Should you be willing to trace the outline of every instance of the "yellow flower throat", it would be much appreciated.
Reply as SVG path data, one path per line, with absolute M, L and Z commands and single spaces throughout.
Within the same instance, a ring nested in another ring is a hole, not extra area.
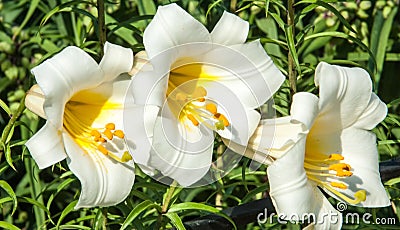
M 91 104 L 73 101 L 69 101 L 65 107 L 63 124 L 65 129 L 74 140 L 86 153 L 93 154 L 100 153 L 118 162 L 123 163 L 130 161 L 132 157 L 127 150 L 127 145 L 124 138 L 125 135 L 123 131 L 116 128 L 113 122 L 106 123 L 103 128 L 93 128 L 92 125 L 93 121 L 103 112 L 108 112 L 103 110 L 107 110 L 111 106 L 106 103 L 102 104 Z
M 183 124 L 187 119 L 195 126 L 202 124 L 213 130 L 224 130 L 230 123 L 226 116 L 219 112 L 216 103 L 207 97 L 207 90 L 199 84 L 204 84 L 208 81 L 215 81 L 216 77 L 205 74 L 201 64 L 189 64 L 176 68 L 170 72 L 167 93 L 167 100 L 169 107 L 172 112 L 179 120 Z
M 321 187 L 325 188 L 337 196 L 350 204 L 357 204 L 366 200 L 366 190 L 359 190 L 354 193 L 353 198 L 349 197 L 343 193 L 335 189 L 336 188 L 345 190 L 349 187 L 345 182 L 341 181 L 344 178 L 350 177 L 354 174 L 351 171 L 351 166 L 343 162 L 344 158 L 341 154 L 332 154 L 327 156 L 320 154 L 306 154 L 304 162 L 304 166 L 306 173 L 307 177 L 311 180 L 315 182 Z

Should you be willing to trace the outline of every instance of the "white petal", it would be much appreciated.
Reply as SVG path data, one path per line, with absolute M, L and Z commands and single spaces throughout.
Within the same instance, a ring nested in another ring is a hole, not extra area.
M 182 186 L 186 187 L 191 185 L 201 179 L 209 170 L 211 163 L 213 148 L 213 142 L 214 138 L 213 133 L 206 129 L 203 131 L 203 135 L 201 140 L 195 143 L 186 142 L 180 135 L 176 121 L 165 118 L 157 119 L 154 131 L 153 145 L 153 151 L 151 152 L 150 165 L 151 166 L 161 171 L 163 175 L 168 176 L 174 179 Z
M 130 152 L 135 162 L 144 166 L 148 166 L 149 164 L 150 152 L 152 147 L 153 133 L 154 128 L 157 116 L 159 109 L 157 106 L 148 105 L 146 106 L 134 106 L 129 109 L 125 109 L 123 118 L 125 130 L 125 137 L 127 141 Z
M 204 74 L 211 76 L 215 76 L 215 80 L 224 85 L 233 92 L 234 92 L 243 104 L 249 108 L 257 108 L 268 100 L 278 89 L 284 80 L 284 77 L 277 67 L 275 66 L 270 57 L 266 54 L 264 49 L 258 40 L 244 44 L 225 47 L 227 46 L 215 46 L 216 48 L 206 54 L 203 58 L 203 64 Z
M 248 34 L 249 28 L 249 24 L 248 22 L 233 14 L 224 11 L 223 15 L 215 26 L 211 34 L 211 38 L 213 43 L 223 44 L 224 45 L 228 45 L 241 44 L 245 42 Z
M 31 111 L 37 115 L 45 119 L 46 119 L 46 116 L 43 108 L 45 100 L 45 97 L 43 92 L 37 84 L 36 84 L 32 86 L 27 93 L 25 100 L 25 106 Z
M 353 127 L 362 128 L 360 129 L 370 130 L 372 129 L 382 121 L 386 117 L 387 113 L 387 108 L 386 104 L 382 102 L 376 94 L 372 93 L 371 96 L 369 103 L 367 107 L 360 117 L 358 119 L 353 125 Z
M 104 55 L 99 65 L 102 70 L 103 70 L 104 74 L 104 81 L 110 81 L 116 78 L 122 73 L 130 71 L 132 67 L 134 59 L 132 50 L 121 46 L 106 42 L 104 46 Z
M 94 87 L 100 84 L 103 79 L 103 74 L 97 63 L 86 53 L 77 47 L 67 47 L 53 57 L 47 60 L 38 66 L 32 69 L 32 72 L 35 76 L 37 82 L 44 94 L 46 98 L 44 105 L 44 109 L 47 118 L 51 123 L 58 128 L 62 128 L 62 123 L 65 103 L 70 99 L 73 94 L 81 90 Z
M 360 203 L 358 206 L 369 207 L 381 207 L 390 205 L 390 201 L 384 188 L 380 178 L 378 153 L 376 145 L 376 136 L 371 132 L 353 128 L 343 130 L 340 137 L 342 149 L 342 154 L 345 162 L 351 165 L 353 174 L 352 176 L 343 180 L 349 185 L 349 189 L 343 192 L 351 197 L 357 191 L 361 189 L 367 191 L 366 201 Z
M 320 131 L 324 132 L 328 132 L 332 130 L 338 130 L 351 126 L 360 117 L 367 107 L 371 96 L 372 85 L 370 77 L 366 71 L 360 68 L 352 68 L 336 66 L 322 62 L 317 66 L 315 78 L 315 83 L 320 89 L 319 97 L 320 97 L 319 105 L 320 109 L 320 113 L 315 122 L 316 126 L 321 127 Z
M 145 30 L 143 37 L 143 41 L 147 53 L 150 59 L 162 52 L 172 47 L 188 43 L 203 42 L 210 42 L 210 34 L 204 26 L 176 4 L 168 4 L 170 5 L 160 6 L 159 7 L 152 21 Z
M 321 191 L 316 191 L 315 195 L 315 200 L 314 204 L 315 204 L 313 213 L 316 217 L 315 221 L 313 225 L 315 230 L 324 230 L 328 229 L 333 230 L 337 230 L 341 229 L 343 218 L 342 213 L 338 212 L 332 205 L 324 196 Z
M 68 157 L 67 162 L 71 171 L 77 176 L 81 183 L 81 192 L 79 200 L 75 208 L 102 206 L 110 206 L 115 205 L 123 201 L 130 193 L 135 178 L 133 161 L 124 164 L 114 161 L 98 152 L 86 152 L 70 138 L 69 134 L 64 134 L 63 137 Z
M 292 118 L 292 123 L 298 122 L 302 123 L 305 127 L 305 129 L 311 129 L 313 123 L 318 114 L 318 96 L 317 98 L 314 94 L 303 92 L 299 92 L 301 93 L 296 93 L 293 97 L 293 101 L 291 107 L 290 113 Z
M 34 136 L 32 136 L 25 144 L 28 148 L 33 158 L 38 165 L 40 169 L 48 167 L 56 163 L 61 161 L 67 157 L 64 150 L 64 146 L 62 142 L 61 135 L 61 131 L 57 130 L 51 123 L 47 122 Z

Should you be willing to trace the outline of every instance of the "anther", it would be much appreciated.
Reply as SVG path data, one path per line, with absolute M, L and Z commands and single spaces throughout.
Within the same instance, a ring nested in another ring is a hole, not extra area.
M 229 126 L 230 124 L 228 120 L 224 115 L 220 113 L 216 113 L 215 115 L 214 113 L 214 117 L 219 120 L 222 121 L 225 127 Z
M 347 185 L 344 184 L 340 182 L 330 182 L 330 185 L 337 188 L 343 189 L 347 189 Z
M 192 125 L 198 126 L 199 124 L 199 123 L 196 119 L 192 114 L 187 114 L 187 118 L 194 124 Z
M 206 99 L 203 97 L 196 99 L 200 102 L 204 102 Z
M 108 129 L 107 129 L 102 133 L 110 140 L 114 139 L 113 138 L 113 135 L 111 131 Z
M 96 130 L 92 130 L 90 134 L 92 136 L 96 138 L 100 138 L 101 137 L 101 133 L 100 132 Z
M 353 175 L 353 173 L 349 171 L 337 171 L 336 176 L 343 177 L 349 177 Z
M 329 156 L 329 160 L 343 160 L 344 158 L 342 155 L 338 154 L 332 154 L 330 155 Z
M 105 155 L 108 155 L 108 150 L 102 145 L 98 145 L 97 148 L 99 151 Z
M 99 138 L 98 138 L 97 142 L 99 142 L 103 143 L 107 142 L 105 138 L 101 137 Z
M 210 103 L 206 105 L 206 110 L 213 114 L 213 115 L 217 113 L 217 108 L 215 104 L 211 103 Z
M 124 139 L 124 132 L 121 130 L 115 130 L 113 134 L 113 135 L 118 137 L 122 139 L 123 137 Z
M 359 202 L 365 201 L 366 199 L 366 191 L 364 190 L 361 190 L 357 191 L 354 195 L 355 199 Z
M 108 130 L 114 130 L 115 128 L 115 124 L 113 123 L 110 123 L 106 124 L 105 128 Z
M 351 170 L 351 166 L 348 164 L 343 163 L 339 163 L 337 164 L 333 164 L 329 166 L 329 170 L 342 171 L 344 170 L 349 171 Z

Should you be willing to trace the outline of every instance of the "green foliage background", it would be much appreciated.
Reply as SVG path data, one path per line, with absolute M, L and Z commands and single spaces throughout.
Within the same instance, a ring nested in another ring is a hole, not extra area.
M 120 229 L 169 228 L 173 226 L 183 230 L 182 220 L 210 213 L 218 213 L 220 209 L 234 206 L 264 197 L 269 190 L 264 166 L 251 173 L 247 168 L 249 161 L 245 159 L 226 177 L 208 186 L 192 189 L 173 189 L 157 182 L 139 171 L 131 193 L 126 201 L 116 206 L 107 208 L 73 209 L 80 194 L 80 183 L 63 162 L 45 170 L 39 170 L 24 145 L 27 139 L 43 125 L 44 121 L 24 108 L 24 94 L 35 82 L 30 69 L 69 45 L 78 46 L 92 55 L 96 60 L 100 60 L 101 48 L 97 5 L 97 1 L 37 0 L 0 0 L 0 185 L 0 228 L 11 229 Z M 211 30 L 224 10 L 233 12 L 250 23 L 249 40 L 260 39 L 267 52 L 285 75 L 292 75 L 297 81 L 296 88 L 287 80 L 275 96 L 275 107 L 279 116 L 288 115 L 291 94 L 296 90 L 318 93 L 313 82 L 313 76 L 316 65 L 321 61 L 345 65 L 363 67 L 369 71 L 374 83 L 374 91 L 388 104 L 389 116 L 373 131 L 377 134 L 380 160 L 392 159 L 399 156 L 400 124 L 400 88 L 398 70 L 400 63 L 400 18 L 398 12 L 399 1 L 355 1 L 311 0 L 295 1 L 292 21 L 287 19 L 288 2 L 279 0 L 186 0 L 178 1 L 156 0 L 117 0 L 105 2 L 105 17 L 106 37 L 108 41 L 130 48 L 135 52 L 143 50 L 142 33 L 160 5 L 176 2 Z M 400 208 L 400 177 L 384 182 L 392 202 L 392 207 L 376 209 L 351 208 L 358 213 L 372 212 L 375 217 L 395 217 L 399 226 Z M 301 229 L 300 225 L 294 224 L 280 225 L 276 220 L 271 224 L 251 224 L 241 229 Z M 361 224 L 343 226 L 352 229 L 367 228 L 400 229 L 393 225 L 381 226 Z M 218 140 L 216 149 L 224 147 Z

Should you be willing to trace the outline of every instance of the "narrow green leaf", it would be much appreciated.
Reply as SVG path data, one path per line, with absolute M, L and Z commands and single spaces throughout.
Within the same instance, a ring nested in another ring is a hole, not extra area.
M 0 106 L 10 117 L 12 113 L 10 109 L 4 101 L 0 99 Z
M 396 178 L 395 178 L 388 180 L 390 181 L 385 182 L 385 185 L 390 186 L 400 183 L 400 177 Z
M 121 230 L 123 230 L 127 228 L 132 222 L 136 217 L 144 211 L 150 208 L 155 208 L 159 211 L 161 211 L 161 207 L 153 202 L 149 200 L 145 200 L 133 208 L 131 212 L 129 213 L 121 227 Z
M 0 221 L 0 227 L 4 229 L 11 230 L 19 230 L 21 229 L 16 226 L 10 223 L 4 221 Z
M 6 181 L 2 180 L 0 180 L 0 187 L 3 188 L 12 199 L 13 201 L 13 207 L 11 215 L 13 215 L 15 212 L 18 205 L 17 198 L 12 188 Z
M 184 230 L 186 229 L 185 226 L 184 226 L 182 221 L 178 214 L 174 213 L 167 213 L 163 215 L 167 216 L 170 219 L 172 224 L 179 230 Z
M 41 21 L 40 26 L 41 27 L 55 14 L 61 12 L 67 12 L 72 10 L 71 6 L 77 5 L 80 4 L 87 4 L 96 7 L 96 4 L 92 2 L 88 1 L 74 0 L 76 1 L 71 1 L 61 4 L 57 6 L 45 15 Z
M 25 197 L 18 197 L 18 202 L 27 203 L 31 204 L 39 208 L 50 215 L 50 213 L 48 209 L 42 204 L 35 200 L 31 198 Z
M 186 210 L 197 210 L 204 211 L 216 214 L 221 216 L 228 220 L 233 226 L 236 230 L 237 229 L 235 224 L 231 218 L 224 213 L 219 210 L 219 209 L 203 204 L 192 202 L 186 202 L 184 203 L 174 204 L 169 208 L 168 213 L 171 213 Z
M 301 74 L 301 70 L 299 61 L 295 45 L 295 43 L 293 35 L 293 26 L 285 26 L 285 33 L 288 45 L 289 51 L 295 63 L 296 68 L 299 74 Z
M 56 227 L 59 227 L 64 218 L 71 212 L 74 211 L 74 207 L 75 207 L 78 201 L 79 200 L 75 200 L 69 204 L 68 205 L 62 212 L 58 220 Z
M 18 36 L 18 35 L 25 26 L 33 14 L 37 7 L 40 1 L 41 0 L 32 0 L 28 2 L 30 2 L 30 5 L 27 13 L 23 21 L 16 31 L 13 36 L 13 39 Z
M 314 3 L 316 4 L 323 7 L 327 9 L 333 13 L 334 13 L 337 18 L 342 22 L 345 27 L 354 33 L 357 33 L 352 27 L 348 21 L 344 18 L 338 10 L 329 4 L 323 1 L 319 0 L 318 0 Z

